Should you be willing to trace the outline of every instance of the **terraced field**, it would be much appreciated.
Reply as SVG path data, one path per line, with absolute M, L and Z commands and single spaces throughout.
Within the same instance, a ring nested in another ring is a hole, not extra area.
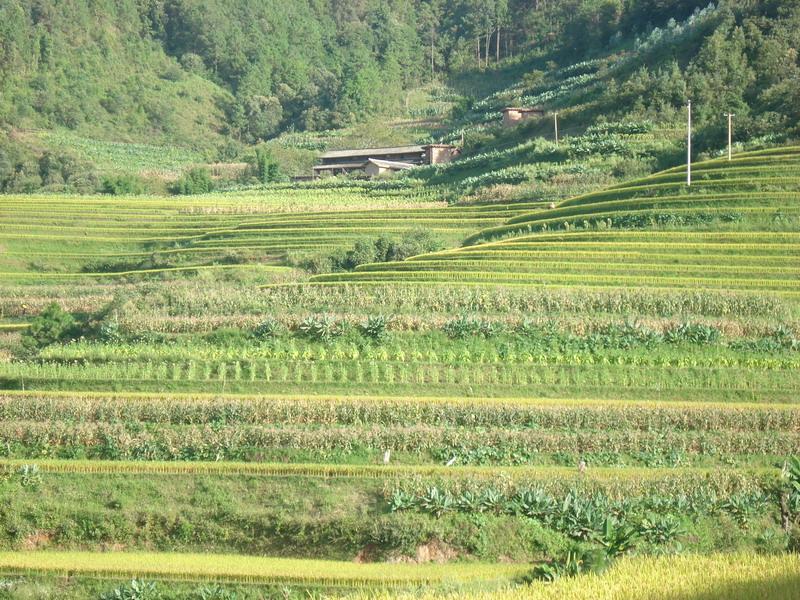
M 2 202 L 3 232 L 0 357 L 0 568 L 7 584 L 21 596 L 56 586 L 63 598 L 125 594 L 151 580 L 179 598 L 282 597 L 340 594 L 362 597 L 578 598 L 659 597 L 656 583 L 681 568 L 692 591 L 731 585 L 730 599 L 757 589 L 788 599 L 800 569 L 790 554 L 800 520 L 800 340 L 798 336 L 800 253 L 796 210 L 800 151 L 783 149 L 697 165 L 691 194 L 672 171 L 544 208 L 538 203 L 446 207 L 393 190 L 278 191 L 246 197 L 213 196 L 169 204 L 159 199 L 5 198 Z M 361 238 L 416 227 L 433 230 L 454 245 L 468 237 L 490 241 L 311 279 L 283 266 L 287 253 L 346 247 Z M 66 307 L 77 331 L 38 343 L 49 303 Z M 576 573 L 617 560 L 607 573 L 571 580 Z M 642 571 L 653 578 L 636 587 L 630 579 Z M 174 269 L 195 269 L 196 277 L 178 277 Z
M 409 282 L 490 284 L 562 287 L 669 288 L 763 292 L 793 296 L 800 292 L 800 236 L 797 232 L 800 212 L 800 149 L 787 148 L 743 155 L 730 162 L 721 159 L 694 165 L 694 185 L 687 191 L 684 174 L 675 169 L 634 182 L 565 201 L 554 208 L 512 218 L 503 225 L 486 229 L 466 239 L 468 244 L 499 237 L 508 239 L 418 256 L 400 263 L 360 265 L 354 273 L 314 276 L 314 282 Z
M 7 196 L 0 200 L 0 218 L 4 221 L 0 239 L 4 251 L 0 259 L 0 279 L 9 282 L 33 282 L 156 275 L 213 268 L 254 269 L 268 278 L 285 270 L 281 265 L 288 252 L 320 252 L 351 246 L 356 239 L 424 227 L 452 244 L 478 229 L 496 224 L 532 208 L 537 203 L 453 208 L 400 192 L 375 192 L 359 188 L 330 191 L 313 188 L 254 193 L 244 197 L 236 194 L 176 200 L 139 198 L 115 199 Z

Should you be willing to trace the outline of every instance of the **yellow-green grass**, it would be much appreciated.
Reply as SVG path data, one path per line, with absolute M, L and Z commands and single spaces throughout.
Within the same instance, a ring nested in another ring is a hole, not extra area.
M 687 480 L 699 483 L 719 477 L 748 479 L 778 476 L 778 469 L 763 467 L 720 469 L 701 467 L 662 468 L 596 467 L 581 473 L 575 468 L 554 466 L 465 466 L 417 465 L 363 465 L 268 463 L 182 461 L 137 461 L 38 459 L 0 459 L 0 472 L 16 472 L 24 465 L 36 464 L 42 473 L 161 475 L 239 475 L 277 477 L 304 477 L 378 479 L 384 480 L 431 478 L 524 481 L 586 483 L 610 486 L 629 485 Z
M 293 272 L 293 268 L 281 266 L 260 264 L 242 264 L 238 265 L 203 265 L 120 271 L 73 273 L 54 273 L 50 272 L 38 273 L 0 272 L 0 280 L 9 279 L 19 283 L 27 282 L 35 284 L 45 281 L 61 280 L 70 281 L 140 277 L 146 277 L 156 275 L 171 275 L 185 273 L 193 273 L 211 271 L 223 271 L 227 273 L 234 272 L 248 271 L 260 276 L 267 276 L 267 280 L 275 275 L 287 275 Z
M 41 391 L 27 390 L 0 390 L 0 403 L 13 399 L 39 398 L 68 399 L 75 402 L 87 400 L 108 399 L 116 403 L 151 401 L 155 403 L 225 401 L 305 403 L 329 405 L 361 403 L 423 405 L 427 404 L 440 405 L 454 404 L 481 407 L 511 408 L 516 407 L 624 408 L 661 409 L 704 409 L 759 410 L 763 409 L 797 411 L 799 406 L 789 403 L 767 403 L 748 401 L 735 402 L 670 400 L 666 399 L 652 400 L 587 398 L 515 397 L 431 396 L 404 396 L 349 393 L 345 395 L 317 394 L 231 394 L 195 392 L 191 393 L 157 393 L 138 391 L 74 391 L 52 390 Z
M 620 559 L 606 572 L 561 579 L 552 584 L 534 583 L 528 586 L 513 586 L 499 591 L 446 593 L 431 591 L 409 595 L 387 594 L 380 596 L 381 600 L 414 598 L 422 600 L 558 600 L 796 600 L 800 595 L 800 554 L 763 555 L 734 553 L 725 554 L 648 557 L 643 556 Z
M 42 279 L 72 275 L 104 277 L 106 272 L 119 270 L 118 275 L 165 273 L 162 269 L 129 267 L 130 263 L 158 260 L 163 264 L 150 267 L 197 268 L 230 262 L 229 252 L 246 253 L 245 262 L 281 262 L 289 251 L 315 253 L 351 246 L 357 239 L 385 234 L 398 235 L 413 228 L 424 228 L 441 236 L 447 244 L 457 244 L 466 235 L 484 227 L 501 223 L 510 217 L 537 208 L 542 203 L 454 207 L 426 204 L 395 206 L 367 210 L 360 208 L 341 211 L 336 204 L 341 196 L 344 208 L 348 197 L 371 197 L 363 190 L 316 189 L 302 190 L 287 189 L 250 193 L 254 205 L 223 195 L 170 199 L 139 197 L 109 199 L 93 197 L 13 196 L 0 199 L 0 221 L 4 226 L 0 232 L 0 279 L 18 279 L 27 275 L 43 273 Z M 330 203 L 323 209 L 295 212 L 274 209 L 273 201 L 265 198 L 324 198 Z M 120 269 L 103 268 L 101 273 L 86 275 L 97 262 L 117 263 L 127 262 Z
M 769 292 L 796 297 L 800 291 L 800 232 L 759 232 L 573 231 L 522 236 L 506 240 L 415 256 L 403 262 L 361 265 L 355 272 L 316 276 L 311 282 L 382 282 L 459 283 L 521 285 L 553 287 L 611 287 L 656 289 L 661 288 Z
M 289 584 L 318 586 L 371 587 L 390 587 L 485 581 L 508 581 L 524 574 L 528 568 L 524 565 L 470 563 L 426 564 L 364 563 L 234 555 L 162 553 L 106 552 L 102 553 L 36 551 L 32 552 L 0 552 L 0 572 L 7 574 L 43 574 L 108 578 L 136 578 L 181 581 L 212 581 L 257 584 Z
M 504 235 L 514 235 L 545 227 L 559 227 L 565 222 L 580 223 L 584 220 L 608 219 L 618 222 L 623 218 L 635 216 L 655 218 L 662 214 L 675 215 L 690 218 L 696 214 L 724 217 L 727 213 L 736 212 L 746 219 L 777 210 L 775 214 L 796 216 L 800 177 L 797 173 L 800 166 L 800 147 L 781 148 L 778 153 L 744 154 L 729 162 L 720 159 L 693 164 L 695 178 L 692 187 L 688 187 L 678 168 L 565 200 L 553 209 L 511 218 L 506 224 L 481 231 L 467 239 L 467 244 Z

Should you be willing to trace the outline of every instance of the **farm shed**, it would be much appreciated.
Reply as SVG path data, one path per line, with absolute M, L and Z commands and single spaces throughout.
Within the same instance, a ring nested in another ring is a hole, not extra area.
M 536 118 L 543 117 L 545 113 L 543 109 L 539 108 L 508 107 L 503 109 L 503 118 L 502 122 L 504 127 L 512 127 L 517 125 L 522 122 L 531 118 Z
M 394 173 L 402 170 L 406 170 L 416 165 L 406 162 L 391 161 L 369 158 L 364 169 L 365 173 L 371 177 L 380 176 L 389 173 Z
M 327 152 L 321 156 L 319 164 L 313 167 L 313 176 L 346 174 L 355 171 L 362 171 L 374 176 L 389 171 L 403 170 L 417 165 L 445 163 L 458 156 L 459 150 L 453 146 L 445 144 L 431 144 L 381 148 L 359 149 Z

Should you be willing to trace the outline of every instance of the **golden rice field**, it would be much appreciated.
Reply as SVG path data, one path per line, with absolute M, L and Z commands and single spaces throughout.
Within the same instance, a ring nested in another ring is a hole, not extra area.
M 73 577 L 78 576 L 114 578 L 147 578 L 172 580 L 233 582 L 255 584 L 283 584 L 358 587 L 391 587 L 466 582 L 481 580 L 511 580 L 525 572 L 525 567 L 518 565 L 493 565 L 466 563 L 413 565 L 403 564 L 361 564 L 321 560 L 295 559 L 233 555 L 163 553 L 139 553 L 117 552 L 96 553 L 84 552 L 0 552 L 0 572 L 7 574 L 46 573 Z
M 741 554 L 703 556 L 697 555 L 665 557 L 636 557 L 622 559 L 604 573 L 559 580 L 550 585 L 538 584 L 495 592 L 458 594 L 434 593 L 413 595 L 421 600 L 454 600 L 459 597 L 468 600 L 796 600 L 800 589 L 800 558 L 796 555 L 765 556 Z M 398 598 L 397 594 L 383 597 Z

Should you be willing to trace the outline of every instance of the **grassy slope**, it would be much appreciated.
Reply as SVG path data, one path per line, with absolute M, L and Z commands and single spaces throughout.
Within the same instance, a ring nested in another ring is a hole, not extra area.
M 466 240 L 468 244 L 504 236 L 503 241 L 415 257 L 402 263 L 361 265 L 355 273 L 316 276 L 313 281 L 325 282 L 394 281 L 459 282 L 570 286 L 672 287 L 764 291 L 796 295 L 798 241 L 795 199 L 800 182 L 797 178 L 798 149 L 786 148 L 771 152 L 739 155 L 733 162 L 719 160 L 696 164 L 694 186 L 687 191 L 680 172 L 674 170 L 564 201 L 554 208 L 512 218 L 502 226 L 484 230 Z

